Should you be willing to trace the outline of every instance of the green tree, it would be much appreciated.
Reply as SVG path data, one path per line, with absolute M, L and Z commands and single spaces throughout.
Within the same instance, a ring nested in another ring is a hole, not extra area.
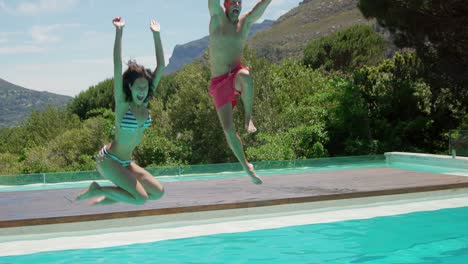
M 468 6 L 464 0 L 378 0 L 359 0 L 359 7 L 366 18 L 376 18 L 379 24 L 392 32 L 397 46 L 402 48 L 406 47 L 415 49 L 418 55 L 422 60 L 426 70 L 425 78 L 432 88 L 432 93 L 436 96 L 443 96 L 445 88 L 449 88 L 456 99 L 455 104 L 462 104 L 460 112 L 463 117 L 468 105 L 468 49 L 468 34 L 466 34 L 466 26 L 468 22 Z
M 41 111 L 33 111 L 28 119 L 18 128 L 14 130 L 17 135 L 10 134 L 11 137 L 8 140 L 11 147 L 7 149 L 10 153 L 17 154 L 23 153 L 23 150 L 32 147 L 45 145 L 59 135 L 70 129 L 76 128 L 80 126 L 79 118 L 76 115 L 70 114 L 62 109 L 50 106 Z
M 19 142 L 18 136 L 19 136 L 21 129 L 18 127 L 2 127 L 4 128 L 0 128 L 0 153 L 13 152 L 18 152 L 18 148 L 19 149 L 25 146 L 14 145 L 13 142 Z
M 177 92 L 169 99 L 167 109 L 169 117 L 171 121 L 172 135 L 172 139 L 178 142 L 177 145 L 181 146 L 185 149 L 190 149 L 191 156 L 187 162 L 191 164 L 204 163 L 216 163 L 228 161 L 232 155 L 228 154 L 228 147 L 226 142 L 211 98 L 208 93 L 210 74 L 208 67 L 203 63 L 199 61 L 185 67 L 174 76 L 174 84 L 177 88 Z
M 176 79 L 178 75 L 177 73 L 173 73 L 173 74 L 165 76 L 162 77 L 160 82 L 157 88 L 154 96 L 161 99 L 161 103 L 165 106 L 169 99 L 174 96 L 174 95 L 178 90 L 178 85 Z
M 392 59 L 386 60 L 376 67 L 364 67 L 356 71 L 353 76 L 353 85 L 347 85 L 344 96 L 352 98 L 352 101 L 346 100 L 338 110 L 343 114 L 344 119 L 342 123 L 343 127 L 334 129 L 343 131 L 347 130 L 352 131 L 344 140 L 346 144 L 346 152 L 351 154 L 380 153 L 387 151 L 431 151 L 440 149 L 440 134 L 434 137 L 431 132 L 434 124 L 430 105 L 432 96 L 430 86 L 424 80 L 421 73 L 423 66 L 415 54 L 408 53 L 402 54 L 397 53 Z M 361 118 L 362 122 L 352 123 Z M 353 129 L 350 125 L 358 127 Z
M 373 30 L 369 25 L 354 25 L 349 28 L 321 38 L 310 43 L 308 45 L 304 51 L 304 64 L 310 66 L 315 69 L 322 68 L 328 71 L 334 70 L 347 71 L 356 69 L 365 65 L 376 65 L 384 59 L 385 51 L 387 45 L 384 38 Z
M 97 117 L 86 120 L 80 127 L 67 130 L 53 139 L 47 145 L 37 146 L 30 149 L 26 152 L 23 169 L 24 173 L 52 172 L 61 171 L 68 171 L 91 170 L 95 169 L 95 162 L 93 158 L 98 152 L 101 147 L 109 141 L 105 131 L 108 129 L 108 122 L 103 118 Z
M 468 130 L 468 114 L 466 114 L 463 119 L 459 127 L 457 128 L 460 130 Z
M 10 175 L 17 174 L 21 172 L 19 160 L 19 156 L 14 154 L 6 153 L 1 152 L 3 153 L 0 153 L 0 175 Z
M 325 130 L 327 120 L 327 109 L 334 106 L 333 100 L 325 99 L 324 95 L 332 89 L 329 80 L 319 72 L 307 67 L 298 62 L 286 60 L 277 65 L 268 64 L 266 60 L 257 58 L 251 54 L 247 54 L 247 60 L 252 67 L 254 86 L 256 90 L 254 117 L 257 123 L 257 127 L 260 131 L 257 137 L 248 137 L 246 142 L 247 154 L 252 160 L 310 158 L 328 156 L 324 146 L 329 139 Z
M 164 105 L 162 99 L 156 98 L 151 101 L 150 108 L 150 113 L 152 117 L 154 126 L 146 130 L 142 141 L 135 151 L 134 156 L 139 165 L 144 166 L 176 165 L 187 164 L 191 157 L 191 148 L 186 144 L 182 144 L 182 140 L 172 133 L 172 124 L 168 112 L 164 110 Z
M 95 116 L 101 112 L 94 110 L 99 109 L 114 109 L 115 105 L 113 91 L 113 79 L 108 79 L 101 82 L 94 86 L 92 86 L 87 90 L 82 92 L 71 101 L 68 105 L 68 111 L 79 116 L 81 120 L 83 120 Z

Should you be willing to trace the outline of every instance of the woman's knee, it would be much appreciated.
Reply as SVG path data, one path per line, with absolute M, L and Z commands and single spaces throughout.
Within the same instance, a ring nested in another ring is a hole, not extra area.
M 150 196 L 148 192 L 146 190 L 141 184 L 141 183 L 137 181 L 136 188 L 132 190 L 129 190 L 131 194 L 134 198 L 135 200 L 138 204 L 142 204 L 146 202 L 146 200 L 148 200 Z
M 135 204 L 141 205 L 145 203 L 150 197 L 149 196 L 146 192 L 142 193 L 143 192 L 138 192 L 135 194 L 133 194 L 135 202 Z
M 149 198 L 147 199 L 152 200 L 157 200 L 163 197 L 165 193 L 165 191 L 163 187 L 162 189 L 155 191 L 154 191 L 149 194 Z

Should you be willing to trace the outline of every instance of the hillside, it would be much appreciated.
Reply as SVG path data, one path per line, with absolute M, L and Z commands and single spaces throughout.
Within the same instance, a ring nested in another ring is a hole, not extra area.
M 209 43 L 209 36 L 206 36 L 200 39 L 192 41 L 188 43 L 175 46 L 173 53 L 167 66 L 164 74 L 170 74 L 178 70 L 183 66 L 192 62 L 198 58 L 202 56 L 208 47 Z M 254 24 L 250 32 L 250 36 L 263 31 L 269 28 L 273 25 L 274 21 L 270 20 L 266 20 L 261 23 Z
M 279 18 L 271 28 L 257 34 L 249 40 L 249 45 L 255 49 L 260 56 L 265 57 L 272 61 L 277 61 L 287 57 L 291 57 L 302 58 L 304 48 L 310 41 L 343 29 L 356 24 L 369 24 L 373 23 L 366 20 L 362 15 L 357 6 L 358 0 L 304 0 L 300 5 Z
M 19 124 L 29 116 L 32 110 L 42 110 L 46 105 L 63 106 L 73 99 L 72 97 L 54 94 L 47 92 L 41 92 L 27 89 L 8 82 L 0 78 L 0 127 L 7 127 L 17 125 Z
M 208 46 L 209 40 L 208 36 L 202 38 L 188 43 L 175 46 L 173 53 L 165 70 L 165 74 L 170 74 L 175 72 L 183 66 L 192 62 L 203 55 Z

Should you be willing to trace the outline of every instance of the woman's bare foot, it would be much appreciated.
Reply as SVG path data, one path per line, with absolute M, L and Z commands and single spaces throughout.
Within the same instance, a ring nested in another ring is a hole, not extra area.
M 248 171 L 248 175 L 250 176 L 253 183 L 259 185 L 263 183 L 262 179 L 256 175 L 256 171 L 255 173 L 254 167 L 251 163 L 247 163 L 249 169 Z
M 100 187 L 97 182 L 92 182 L 88 189 L 83 193 L 77 196 L 76 199 L 77 200 L 82 200 L 94 197 L 96 197 L 96 196 L 100 189 Z
M 246 129 L 248 133 L 255 133 L 257 130 L 255 126 L 254 125 L 252 120 L 249 120 L 248 126 L 246 123 Z

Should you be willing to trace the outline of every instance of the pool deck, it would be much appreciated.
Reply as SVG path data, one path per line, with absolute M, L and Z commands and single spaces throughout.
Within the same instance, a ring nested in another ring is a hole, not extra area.
M 344 170 L 295 174 L 265 176 L 263 185 L 253 185 L 247 177 L 194 181 L 164 182 L 166 193 L 162 199 L 155 201 L 150 201 L 141 206 L 128 205 L 123 203 L 101 206 L 91 206 L 85 201 L 73 201 L 71 198 L 84 191 L 84 189 L 67 189 L 34 191 L 6 192 L 0 193 L 0 228 L 20 227 L 51 224 L 67 223 L 146 216 L 167 215 L 171 214 L 245 208 L 312 202 L 413 193 L 468 188 L 468 177 L 427 173 L 387 168 L 366 169 Z

